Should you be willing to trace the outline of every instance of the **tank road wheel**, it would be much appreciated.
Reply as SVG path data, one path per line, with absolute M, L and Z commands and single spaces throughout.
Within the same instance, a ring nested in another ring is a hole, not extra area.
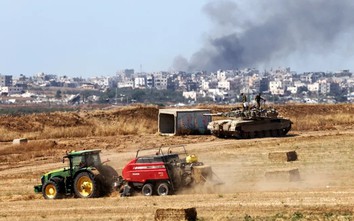
M 263 131 L 257 131 L 257 137 L 259 138 L 263 138 L 264 136 L 264 135 Z
M 278 129 L 278 136 L 280 137 L 284 136 L 284 132 L 283 129 Z
M 161 182 L 163 183 L 159 183 L 157 186 L 156 191 L 159 196 L 161 196 L 168 195 L 170 191 L 170 187 L 169 186 L 166 182 Z
M 269 130 L 265 130 L 264 133 L 265 138 L 266 137 L 270 137 L 271 135 L 271 131 Z
M 271 130 L 271 136 L 273 137 L 277 137 L 278 135 L 277 130 Z
M 46 199 L 59 199 L 63 197 L 62 189 L 60 183 L 58 182 L 52 181 L 54 180 L 49 180 L 44 186 L 42 190 L 43 197 Z
M 153 185 L 149 183 L 145 184 L 142 188 L 142 194 L 145 196 L 152 196 L 153 194 Z
M 74 189 L 76 197 L 83 198 L 90 198 L 97 197 L 99 194 L 99 190 L 96 182 L 92 174 L 91 174 L 87 172 L 82 172 L 75 178 L 74 183 Z
M 255 138 L 256 132 L 252 131 L 250 132 L 249 133 L 249 138 L 252 138 L 250 139 Z
M 291 124 L 289 127 L 285 128 L 284 135 L 285 135 L 290 131 L 291 127 Z
M 239 134 L 239 137 L 242 139 L 246 138 L 244 136 L 244 132 L 241 131 Z
M 243 139 L 249 139 L 250 137 L 250 133 L 248 132 L 242 132 L 242 134 L 241 135 Z
M 219 138 L 225 138 L 225 135 L 222 133 L 217 133 L 215 136 Z

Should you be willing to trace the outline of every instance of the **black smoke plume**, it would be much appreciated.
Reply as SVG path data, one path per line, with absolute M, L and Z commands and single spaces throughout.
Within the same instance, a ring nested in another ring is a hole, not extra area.
M 337 50 L 338 43 L 344 39 L 354 39 L 354 0 L 262 0 L 234 1 L 220 0 L 207 3 L 203 9 L 214 25 L 203 47 L 192 55 L 189 60 L 180 56 L 176 58 L 173 65 L 174 69 L 191 71 L 200 70 L 215 71 L 219 69 L 232 69 L 279 64 L 279 61 L 284 61 L 296 53 L 298 59 L 306 59 L 306 54 L 314 54 L 320 56 Z M 352 40 L 343 43 L 352 44 Z M 235 2 L 244 3 L 239 5 Z

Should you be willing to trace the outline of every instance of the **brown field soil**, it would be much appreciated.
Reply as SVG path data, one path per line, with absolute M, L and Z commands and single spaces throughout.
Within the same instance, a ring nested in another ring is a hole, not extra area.
M 298 129 L 301 125 L 294 125 L 294 129 L 286 137 L 254 139 L 249 140 L 221 139 L 210 136 L 181 136 L 171 137 L 161 136 L 156 133 L 156 109 L 152 108 L 147 110 L 125 109 L 125 116 L 117 110 L 77 113 L 58 113 L 48 116 L 47 123 L 40 117 L 35 121 L 42 127 L 57 127 L 55 116 L 67 120 L 66 127 L 71 127 L 75 121 L 78 126 L 84 126 L 92 130 L 92 126 L 116 121 L 123 125 L 129 119 L 130 123 L 137 121 L 147 125 L 152 124 L 150 129 L 139 128 L 139 132 L 130 134 L 114 134 L 98 135 L 93 132 L 83 137 L 54 137 L 46 138 L 40 128 L 27 145 L 14 145 L 8 141 L 0 142 L 0 220 L 153 220 L 156 209 L 163 208 L 183 208 L 196 207 L 199 220 L 354 220 L 354 159 L 354 132 L 352 119 L 349 115 L 354 113 L 354 108 L 350 105 L 337 106 L 317 105 L 294 105 L 283 109 L 280 113 L 285 117 L 289 117 L 295 124 L 299 122 L 311 122 L 307 129 Z M 33 193 L 33 186 L 39 184 L 41 175 L 49 170 L 63 167 L 61 157 L 67 150 L 87 148 L 91 149 L 98 148 L 103 149 L 102 160 L 109 159 L 108 163 L 119 172 L 130 159 L 134 157 L 137 149 L 143 147 L 165 146 L 173 144 L 185 144 L 188 151 L 197 155 L 199 160 L 212 166 L 214 172 L 225 184 L 217 186 L 210 185 L 182 191 L 173 196 L 159 197 L 144 197 L 139 194 L 128 198 L 120 198 L 116 192 L 108 197 L 96 199 L 82 199 L 70 198 L 52 201 L 43 199 L 41 195 Z M 0 119 L 2 129 L 23 137 L 38 129 L 21 131 L 21 123 L 35 124 L 24 116 L 13 118 L 8 116 Z M 267 154 L 281 151 L 285 152 L 295 150 L 298 156 L 298 161 L 289 162 L 270 160 Z M 298 168 L 300 178 L 290 182 L 287 172 Z M 322 124 L 314 120 L 320 115 L 333 125 Z M 270 172 L 279 174 L 278 179 L 272 180 L 264 175 Z M 346 120 L 338 119 L 339 116 L 346 116 Z M 131 118 L 125 118 L 130 112 Z M 294 121 L 296 115 L 298 120 Z

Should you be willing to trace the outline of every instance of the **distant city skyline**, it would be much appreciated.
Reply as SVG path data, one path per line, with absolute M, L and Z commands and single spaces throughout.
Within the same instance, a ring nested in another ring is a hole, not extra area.
M 208 70 L 253 67 L 261 70 L 280 67 L 288 67 L 300 73 L 306 71 L 335 71 L 345 69 L 354 70 L 354 46 L 351 41 L 354 37 L 353 16 L 354 4 L 351 0 L 336 1 L 332 0 L 304 0 L 294 1 L 270 0 L 265 2 L 260 0 L 220 0 L 209 0 L 168 2 L 160 0 L 152 1 L 118 1 L 108 0 L 103 3 L 91 0 L 87 1 L 4 0 L 0 2 L 0 25 L 2 32 L 0 39 L 0 73 L 4 75 L 32 75 L 39 72 L 74 77 L 113 76 L 118 70 L 133 69 L 137 72 L 152 72 L 178 70 Z

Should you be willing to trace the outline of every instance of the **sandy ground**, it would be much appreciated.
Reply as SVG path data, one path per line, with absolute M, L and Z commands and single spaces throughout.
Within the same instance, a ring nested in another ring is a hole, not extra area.
M 219 186 L 210 185 L 198 189 L 182 191 L 175 195 L 162 197 L 157 196 L 145 197 L 139 195 L 127 198 L 120 198 L 116 192 L 109 197 L 96 199 L 78 199 L 72 198 L 51 201 L 43 199 L 41 195 L 33 193 L 33 185 L 38 184 L 43 173 L 63 166 L 60 156 L 44 157 L 9 165 L 0 163 L 0 220 L 153 220 L 156 209 L 161 208 L 183 208 L 196 207 L 199 220 L 354 220 L 354 169 L 353 153 L 354 149 L 354 130 L 332 130 L 328 131 L 307 132 L 295 131 L 290 132 L 288 136 L 280 138 L 268 138 L 245 140 L 228 139 L 224 140 L 209 136 L 163 137 L 158 135 L 109 137 L 90 137 L 86 139 L 65 139 L 55 140 L 60 144 L 64 144 L 68 147 L 95 147 L 103 149 L 102 160 L 109 159 L 109 163 L 119 172 L 128 161 L 135 156 L 136 150 L 140 147 L 158 146 L 185 143 L 188 151 L 197 155 L 199 160 L 212 166 L 213 170 L 224 184 Z M 269 153 L 295 151 L 298 156 L 298 161 L 288 162 L 281 159 L 269 160 Z M 299 179 L 291 180 L 289 171 L 298 169 Z M 270 173 L 278 174 L 276 179 L 266 177 Z M 11 144 L 1 143 L 2 148 L 11 148 Z M 122 144 L 122 138 L 127 140 Z

